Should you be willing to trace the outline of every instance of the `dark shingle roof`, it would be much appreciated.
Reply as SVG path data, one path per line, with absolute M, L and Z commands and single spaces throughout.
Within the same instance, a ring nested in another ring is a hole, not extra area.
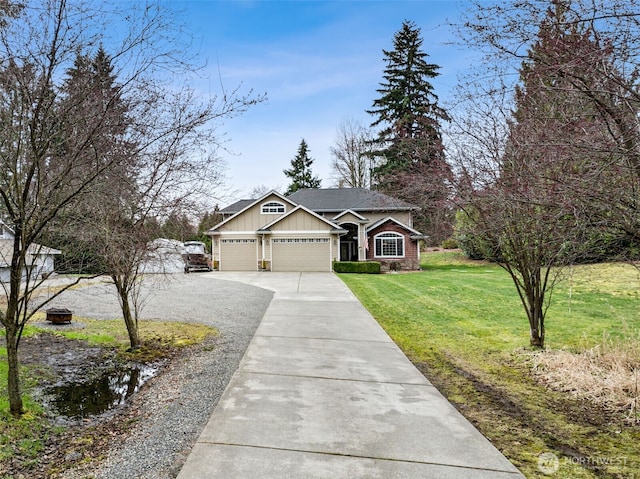
M 220 210 L 220 213 L 227 215 L 237 213 L 256 201 L 255 199 L 242 199 Z
M 349 209 L 355 212 L 362 211 L 402 211 L 419 209 L 417 206 L 379 192 L 362 188 L 329 188 L 325 189 L 300 189 L 286 198 L 315 212 L 334 212 L 339 213 Z M 232 215 L 239 212 L 256 201 L 255 199 L 242 199 L 220 210 L 223 215 Z
M 339 212 L 349 209 L 356 211 L 380 211 L 405 210 L 418 209 L 418 207 L 404 201 L 389 196 L 379 192 L 361 188 L 334 188 L 332 189 L 301 189 L 287 197 L 291 200 L 302 205 L 315 212 Z

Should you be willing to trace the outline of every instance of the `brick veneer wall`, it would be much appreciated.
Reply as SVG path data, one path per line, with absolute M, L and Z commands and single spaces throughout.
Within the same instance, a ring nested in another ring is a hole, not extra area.
M 368 241 L 367 260 L 376 261 L 381 262 L 381 271 L 388 271 L 396 269 L 407 270 L 419 270 L 418 251 L 419 240 L 412 240 L 408 232 L 393 222 L 387 222 L 368 233 Z M 378 258 L 374 256 L 375 252 L 375 236 L 383 232 L 395 232 L 404 236 L 404 258 Z

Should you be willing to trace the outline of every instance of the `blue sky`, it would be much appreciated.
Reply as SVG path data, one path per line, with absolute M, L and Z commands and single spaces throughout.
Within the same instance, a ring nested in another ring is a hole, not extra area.
M 245 198 L 253 188 L 263 186 L 284 191 L 289 183 L 282 170 L 289 167 L 301 140 L 305 138 L 310 148 L 314 173 L 322 178 L 322 187 L 332 187 L 329 149 L 334 143 L 337 127 L 344 118 L 353 118 L 368 126 L 373 119 L 366 111 L 378 95 L 376 91 L 382 79 L 384 65 L 382 49 L 392 49 L 392 39 L 405 19 L 413 21 L 421 29 L 428 60 L 441 66 L 440 76 L 432 81 L 437 95 L 445 103 L 456 83 L 456 75 L 470 60 L 457 47 L 446 44 L 454 38 L 446 22 L 459 16 L 461 5 L 457 0 L 369 1 L 285 1 L 247 0 L 243 1 L 183 0 L 178 3 L 183 8 L 187 25 L 195 36 L 195 47 L 207 64 L 208 84 L 200 84 L 204 94 L 220 92 L 220 78 L 228 91 L 241 84 L 241 92 L 267 93 L 268 100 L 238 117 L 225 121 L 221 130 L 226 133 L 226 146 L 232 153 L 220 153 L 227 166 L 227 190 L 218 192 L 223 206 L 236 199 Z

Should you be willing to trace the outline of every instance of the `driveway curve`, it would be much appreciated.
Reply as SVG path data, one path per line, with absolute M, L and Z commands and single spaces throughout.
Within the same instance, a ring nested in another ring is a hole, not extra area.
M 215 273 L 194 273 L 157 276 L 150 276 L 145 278 L 141 295 L 143 306 L 141 313 L 141 320 L 163 320 L 185 322 L 196 322 L 216 327 L 222 331 L 228 328 L 235 329 L 239 322 L 251 322 L 260 320 L 273 296 L 273 292 L 253 285 L 215 278 Z M 46 307 L 60 307 L 71 309 L 75 315 L 95 319 L 108 319 L 121 318 L 122 314 L 113 284 L 102 281 L 89 284 L 66 291 Z
M 131 429 L 126 438 L 113 444 L 104 460 L 99 463 L 90 463 L 74 471 L 65 472 L 65 479 L 92 477 L 99 479 L 166 479 L 175 478 L 239 364 L 273 296 L 272 291 L 244 283 L 218 279 L 215 272 L 152 277 L 145 279 L 143 292 L 144 304 L 141 314 L 142 320 L 166 320 L 182 322 L 195 322 L 215 327 L 221 334 L 202 347 L 192 350 L 161 375 L 150 381 L 138 394 L 131 406 Z M 97 319 L 122 318 L 113 285 L 98 282 L 65 292 L 46 307 L 63 307 L 72 310 L 75 316 Z

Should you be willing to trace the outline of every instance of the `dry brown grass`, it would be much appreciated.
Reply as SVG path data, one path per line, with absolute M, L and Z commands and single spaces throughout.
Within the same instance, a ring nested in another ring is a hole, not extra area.
M 580 399 L 586 399 L 609 410 L 625 412 L 629 421 L 640 423 L 640 334 L 636 337 L 615 341 L 607 337 L 597 346 L 578 353 L 565 350 L 550 350 L 534 353 L 532 357 L 533 371 L 538 380 L 554 390 L 568 392 Z
M 635 266 L 627 263 L 599 263 L 601 264 L 581 265 L 568 268 L 563 271 L 563 276 L 569 289 L 574 290 L 579 290 L 583 292 L 593 292 L 606 293 L 615 296 L 637 298 L 639 294 L 640 274 L 640 264 Z

